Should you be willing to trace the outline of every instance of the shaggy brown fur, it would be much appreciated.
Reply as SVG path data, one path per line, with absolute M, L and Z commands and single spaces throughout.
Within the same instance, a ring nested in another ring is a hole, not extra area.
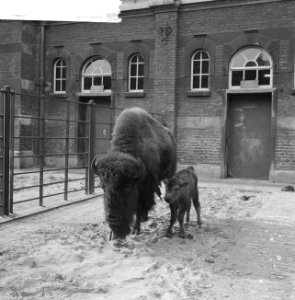
M 163 126 L 143 109 L 137 108 L 131 108 L 123 111 L 118 118 L 115 126 L 111 143 L 111 149 L 107 155 L 101 159 L 95 158 L 92 164 L 93 171 L 100 177 L 104 191 L 104 199 L 106 219 L 115 236 L 124 238 L 131 230 L 133 223 L 134 215 L 136 215 L 135 232 L 140 233 L 140 222 L 147 218 L 148 212 L 154 205 L 154 193 L 159 194 L 159 185 L 162 180 L 172 177 L 175 172 L 176 166 L 176 152 L 173 138 L 168 129 Z

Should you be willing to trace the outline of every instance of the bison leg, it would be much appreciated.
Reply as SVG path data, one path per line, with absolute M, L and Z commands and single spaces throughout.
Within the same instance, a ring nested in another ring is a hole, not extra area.
M 174 206 L 176 205 L 170 204 L 171 217 L 170 218 L 170 224 L 167 230 L 166 235 L 167 237 L 171 238 L 173 235 L 173 227 L 176 221 L 177 217 L 177 207 Z
M 200 213 L 201 209 L 200 203 L 199 200 L 199 195 L 198 188 L 196 188 L 195 194 L 193 196 L 193 202 L 197 215 L 197 223 L 200 228 L 202 224 L 201 219 Z
M 135 222 L 134 229 L 133 233 L 136 234 L 140 234 L 140 229 L 141 231 L 140 227 L 141 221 L 141 212 L 139 211 L 137 211 L 136 216 L 136 220 Z

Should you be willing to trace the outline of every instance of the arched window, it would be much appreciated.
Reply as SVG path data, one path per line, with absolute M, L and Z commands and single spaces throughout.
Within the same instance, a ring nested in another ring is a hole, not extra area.
M 66 64 L 64 60 L 60 58 L 56 60 L 54 64 L 54 93 L 65 93 L 66 91 Z
M 111 67 L 108 61 L 104 59 L 97 58 L 93 58 L 84 65 L 82 72 L 82 92 L 106 92 L 111 91 Z
M 241 50 L 235 54 L 231 61 L 230 66 L 230 75 L 229 88 L 267 88 L 272 87 L 273 77 L 273 67 L 272 60 L 269 54 L 264 50 L 258 47 L 250 47 Z
M 130 58 L 129 63 L 129 71 L 128 90 L 131 92 L 135 91 L 133 92 L 143 91 L 144 89 L 144 62 L 143 58 L 139 54 L 135 54 Z
M 210 59 L 208 53 L 202 50 L 199 50 L 194 53 L 192 57 L 191 64 L 191 90 L 208 90 L 209 88 L 209 83 L 210 67 L 209 69 Z

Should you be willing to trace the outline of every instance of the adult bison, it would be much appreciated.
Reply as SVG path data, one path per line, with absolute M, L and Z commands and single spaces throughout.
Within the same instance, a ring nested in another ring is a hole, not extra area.
M 134 223 L 134 216 L 136 216 L 134 231 L 139 234 L 141 220 L 146 219 L 149 211 L 155 204 L 154 197 L 154 193 L 159 194 L 159 187 L 162 180 L 172 177 L 176 169 L 176 151 L 172 135 L 168 129 L 162 125 L 143 109 L 139 108 L 130 108 L 125 110 L 120 114 L 114 127 L 110 151 L 102 158 L 95 157 L 92 163 L 92 170 L 100 177 L 104 194 L 104 204 L 106 219 L 111 229 L 116 237 L 123 238 L 130 233 Z

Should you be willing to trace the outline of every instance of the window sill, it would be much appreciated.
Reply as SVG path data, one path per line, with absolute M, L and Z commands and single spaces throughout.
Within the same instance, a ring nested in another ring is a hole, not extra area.
M 125 92 L 125 98 L 144 98 L 145 96 L 145 92 Z
M 209 97 L 210 95 L 210 90 L 201 90 L 203 91 L 199 90 L 201 91 L 188 91 L 187 94 L 188 97 Z

